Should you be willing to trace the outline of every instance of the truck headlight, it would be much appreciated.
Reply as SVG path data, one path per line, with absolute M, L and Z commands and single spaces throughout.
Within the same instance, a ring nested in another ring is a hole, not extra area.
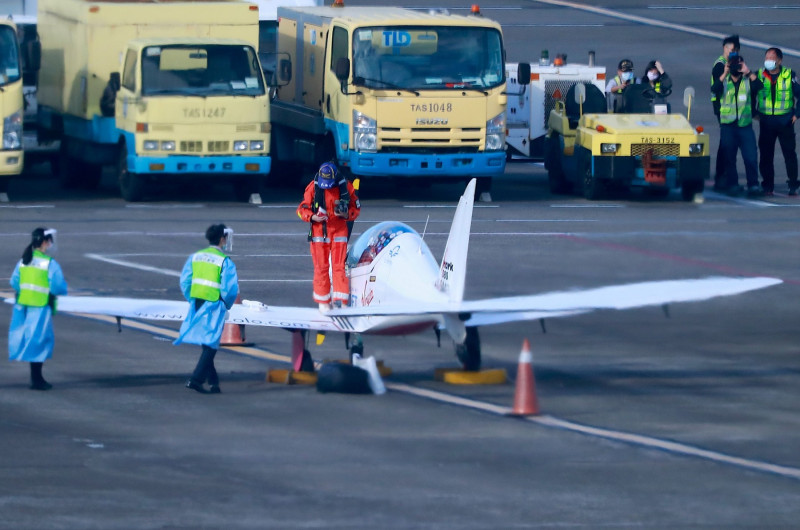
M 233 150 L 236 151 L 246 151 L 248 148 L 248 141 L 234 141 L 233 144 Z
M 377 152 L 377 124 L 375 120 L 356 110 L 353 110 L 353 120 L 354 142 L 356 150 L 360 152 Z
M 689 154 L 695 155 L 696 154 L 701 154 L 703 151 L 703 144 L 701 143 L 691 143 L 693 144 L 689 144 Z
M 162 141 L 160 145 L 161 145 L 161 150 L 166 151 L 175 151 L 176 147 L 176 145 L 175 141 Z
M 143 143 L 143 149 L 146 151 L 151 151 L 158 150 L 159 146 L 159 141 L 155 140 L 145 140 Z
M 601 143 L 601 153 L 606 154 L 613 154 L 617 152 L 618 148 L 619 145 L 614 143 Z
M 264 149 L 264 141 L 260 140 L 255 140 L 257 141 L 250 141 L 249 145 L 249 149 L 252 151 L 263 151 Z
M 4 119 L 3 128 L 3 150 L 17 150 L 22 148 L 22 131 L 23 127 L 22 112 L 17 112 Z
M 506 114 L 503 112 L 486 122 L 486 134 L 485 151 L 501 151 L 505 149 Z

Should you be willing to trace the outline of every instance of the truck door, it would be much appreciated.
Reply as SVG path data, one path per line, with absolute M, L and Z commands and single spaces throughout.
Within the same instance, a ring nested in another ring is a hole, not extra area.
M 329 40 L 327 64 L 325 69 L 323 114 L 325 118 L 337 123 L 338 137 L 337 151 L 343 143 L 349 143 L 348 134 L 351 120 L 348 97 L 342 92 L 341 85 L 336 76 L 335 70 L 337 62 L 340 58 L 348 58 L 350 49 L 349 34 L 348 29 L 338 26 L 332 26 L 328 36 Z
M 138 61 L 138 54 L 136 50 L 132 49 L 128 49 L 125 56 L 121 77 L 120 89 L 117 94 L 115 110 L 115 115 L 117 128 L 127 131 L 135 131 L 135 123 L 136 117 L 133 106 L 138 104 L 137 91 L 137 84 L 139 76 Z

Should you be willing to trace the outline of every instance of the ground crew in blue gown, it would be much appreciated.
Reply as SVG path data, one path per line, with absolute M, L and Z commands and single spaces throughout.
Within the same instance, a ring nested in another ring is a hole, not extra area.
M 190 303 L 188 314 L 180 329 L 180 333 L 174 344 L 188 343 L 202 345 L 202 352 L 195 369 L 185 387 L 201 393 L 220 393 L 219 380 L 214 364 L 214 358 L 220 342 L 228 309 L 234 304 L 239 292 L 237 271 L 233 262 L 222 250 L 230 251 L 232 245 L 233 231 L 222 224 L 216 224 L 209 227 L 206 232 L 206 238 L 211 246 L 192 254 L 185 263 L 180 279 L 180 286 L 185 297 Z M 209 390 L 203 386 L 206 381 L 210 384 Z
M 17 264 L 10 279 L 10 284 L 16 293 L 16 302 L 13 309 L 8 339 L 9 359 L 14 361 L 30 362 L 31 381 L 30 388 L 36 390 L 47 390 L 53 387 L 42 376 L 43 363 L 52 356 L 54 341 L 52 318 L 56 308 L 56 296 L 67 294 L 67 286 L 60 265 L 45 253 L 55 244 L 55 229 L 37 228 L 32 232 L 32 241 L 25 249 L 21 259 Z

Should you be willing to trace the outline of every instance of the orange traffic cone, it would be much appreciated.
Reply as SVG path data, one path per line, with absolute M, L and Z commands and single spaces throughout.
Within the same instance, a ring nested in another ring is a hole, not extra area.
M 539 414 L 539 409 L 535 389 L 535 382 L 532 367 L 532 355 L 529 340 L 525 338 L 519 358 L 515 390 L 514 403 L 511 415 L 525 416 Z
M 220 344 L 222 346 L 249 346 L 253 344 L 245 341 L 245 327 L 243 324 L 227 323 L 224 326 Z M 242 304 L 241 298 L 238 294 L 234 304 Z

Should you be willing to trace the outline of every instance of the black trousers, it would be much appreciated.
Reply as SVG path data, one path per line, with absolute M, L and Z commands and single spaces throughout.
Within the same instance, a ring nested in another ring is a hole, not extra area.
M 45 382 L 42 374 L 43 362 L 30 362 L 31 383 L 38 383 Z
M 201 385 L 207 381 L 212 386 L 219 386 L 219 379 L 214 364 L 214 360 L 217 350 L 206 345 L 202 345 L 202 352 L 194 371 L 191 377 L 191 381 L 197 384 Z
M 774 191 L 774 156 L 776 139 L 780 144 L 781 149 L 785 162 L 787 175 L 790 187 L 796 187 L 798 182 L 798 161 L 796 151 L 796 137 L 791 112 L 783 115 L 772 116 L 760 115 L 760 129 L 758 142 L 759 152 L 759 167 L 762 179 L 762 187 L 764 191 Z

